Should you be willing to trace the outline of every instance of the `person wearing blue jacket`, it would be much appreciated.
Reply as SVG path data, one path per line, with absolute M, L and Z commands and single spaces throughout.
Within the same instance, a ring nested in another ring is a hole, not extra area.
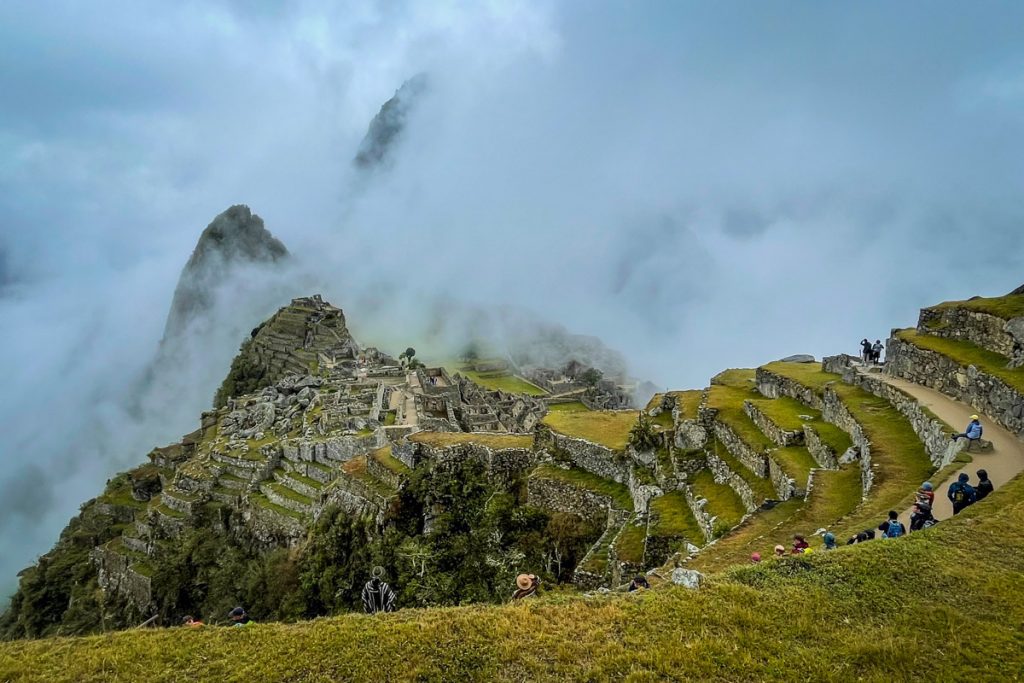
M 972 445 L 980 440 L 983 432 L 983 429 L 978 415 L 971 415 L 971 421 L 963 433 L 952 435 L 951 439 L 955 441 L 960 438 L 964 438 L 968 439 L 968 450 Z
M 958 478 L 958 481 L 951 484 L 946 495 L 953 505 L 953 515 L 957 514 L 966 507 L 975 502 L 976 498 L 976 491 L 968 482 L 970 476 L 966 473 L 961 473 Z

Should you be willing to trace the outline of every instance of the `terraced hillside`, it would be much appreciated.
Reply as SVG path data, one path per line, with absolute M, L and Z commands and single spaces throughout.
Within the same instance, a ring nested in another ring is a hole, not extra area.
M 323 528 L 325 518 L 363 527 L 345 533 L 344 557 L 358 556 L 361 568 L 378 561 L 403 578 L 405 605 L 500 600 L 516 572 L 533 571 L 550 584 L 567 583 L 578 589 L 621 588 L 634 574 L 683 567 L 712 573 L 747 563 L 752 551 L 767 556 L 777 543 L 788 547 L 797 533 L 817 544 L 826 530 L 844 539 L 877 526 L 890 510 L 906 511 L 919 484 L 931 477 L 939 490 L 963 467 L 962 443 L 949 440 L 955 429 L 931 410 L 915 387 L 935 388 L 1016 434 L 1024 433 L 1016 341 L 991 341 L 993 310 L 1016 315 L 1018 301 L 955 302 L 924 310 L 919 328 L 893 334 L 886 368 L 869 367 L 844 354 L 816 362 L 772 362 L 757 368 L 724 370 L 704 389 L 661 392 L 639 410 L 590 410 L 584 404 L 560 399 L 550 405 L 524 394 L 490 389 L 437 368 L 404 372 L 377 350 L 363 350 L 346 338 L 344 359 L 317 350 L 317 375 L 288 374 L 254 392 L 230 395 L 222 408 L 204 414 L 198 430 L 173 446 L 153 450 L 148 464 L 112 480 L 105 494 L 88 504 L 57 547 L 88 547 L 97 583 L 83 570 L 71 589 L 72 603 L 93 587 L 127 622 L 153 613 L 170 620 L 174 611 L 161 589 L 168 576 L 168 562 L 200 527 L 247 544 L 249 561 L 303 562 L 339 531 Z M 27 603 L 15 596 L 16 621 L 6 626 L 15 635 L 52 634 L 58 627 L 86 633 L 98 625 L 66 607 L 37 622 L 21 622 Z M 456 584 L 429 583 L 428 561 L 442 574 L 471 571 L 473 590 L 455 598 Z M 74 555 L 57 551 L 26 574 L 22 584 L 31 588 Z M 316 349 L 320 315 L 300 325 L 286 316 L 304 344 Z M 294 616 L 335 613 L 352 604 L 320 600 Z M 358 578 L 334 571 L 331 585 L 342 592 Z M 1001 318 L 1005 335 L 1014 338 L 1018 318 Z M 313 583 L 322 562 L 303 576 Z M 479 538 L 491 539 L 486 546 L 470 549 Z

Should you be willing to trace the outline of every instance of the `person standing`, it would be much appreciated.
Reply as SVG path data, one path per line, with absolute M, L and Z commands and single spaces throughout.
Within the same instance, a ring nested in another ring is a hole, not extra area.
M 869 363 L 872 358 L 872 346 L 868 339 L 864 338 L 861 343 L 862 349 L 861 355 L 864 362 Z
M 910 520 L 910 531 L 918 531 L 928 527 L 934 525 L 935 521 L 931 511 L 931 505 L 923 501 L 919 501 L 914 505 Z
M 888 514 L 888 518 L 878 526 L 878 530 L 882 532 L 882 538 L 897 538 L 906 535 L 907 531 L 905 526 L 898 520 L 898 512 L 891 510 Z
M 872 347 L 872 358 L 875 363 L 880 363 L 881 361 L 882 354 L 884 350 L 884 346 L 878 338 Z
M 976 491 L 969 483 L 969 475 L 966 473 L 961 473 L 958 478 L 958 481 L 950 485 L 947 494 L 948 499 L 953 503 L 953 515 L 957 514 L 976 500 Z
M 388 584 L 382 580 L 384 575 L 384 568 L 379 566 L 373 568 L 370 580 L 366 583 L 362 592 L 362 600 L 366 614 L 375 614 L 381 612 L 394 612 L 396 597 L 394 592 Z
M 983 469 L 979 469 L 976 473 L 979 479 L 979 483 L 975 489 L 975 502 L 982 500 L 994 491 L 994 487 L 987 474 L 987 471 Z

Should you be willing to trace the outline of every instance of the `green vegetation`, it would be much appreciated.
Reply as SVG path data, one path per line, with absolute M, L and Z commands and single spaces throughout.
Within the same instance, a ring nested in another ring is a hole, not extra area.
M 763 452 L 773 447 L 773 442 L 765 436 L 744 411 L 743 405 L 744 401 L 759 396 L 753 390 L 724 385 L 712 385 L 708 391 L 707 407 L 719 410 L 715 419 L 731 428 L 741 440 L 756 452 Z
M 802 385 L 812 389 L 819 393 L 830 383 L 842 381 L 838 374 L 824 372 L 820 363 L 801 363 L 777 361 L 763 366 L 763 369 L 780 376 L 788 377 Z
M 450 375 L 460 374 L 483 387 L 490 390 L 499 390 L 512 393 L 520 393 L 532 396 L 544 396 L 548 393 L 541 388 L 507 371 L 497 372 L 477 372 L 471 369 L 473 363 L 453 362 L 447 362 L 443 364 Z
M 586 405 L 578 401 L 571 402 L 548 404 L 548 412 L 586 412 L 590 410 Z
M 581 438 L 607 447 L 613 450 L 621 451 L 625 450 L 631 430 L 638 418 L 638 411 L 625 410 L 619 411 L 561 412 L 547 414 L 542 421 L 553 430 L 569 437 Z
M 627 562 L 637 565 L 642 565 L 644 560 L 645 539 L 647 532 L 647 524 L 636 525 L 636 518 L 631 518 L 626 524 L 614 542 L 615 553 L 619 561 Z
M 816 424 L 820 419 L 820 412 L 807 406 L 792 398 L 783 396 L 776 399 L 749 399 L 752 404 L 773 423 L 781 429 L 787 431 L 802 431 L 804 424 L 809 422 Z M 800 416 L 811 416 L 809 420 Z
M 708 502 L 705 510 L 710 514 L 717 517 L 713 531 L 716 538 L 720 536 L 738 524 L 746 513 L 746 509 L 742 501 L 732 488 L 725 484 L 720 484 L 714 481 L 714 477 L 710 470 L 702 470 L 690 479 L 690 484 L 694 495 L 698 498 L 706 498 Z
M 811 428 L 817 433 L 822 443 L 828 446 L 838 455 L 845 453 L 852 445 L 852 440 L 848 434 L 838 427 L 830 423 L 822 421 L 818 421 L 811 424 Z
M 650 526 L 650 535 L 658 537 L 682 537 L 694 544 L 700 546 L 704 544 L 704 536 L 696 522 L 683 492 L 679 491 L 673 491 L 652 500 L 650 507 L 652 522 Z
M 531 476 L 541 478 L 557 480 L 592 492 L 610 498 L 616 508 L 624 510 L 633 510 L 633 504 L 632 499 L 626 486 L 578 468 L 565 469 L 546 464 L 538 467 L 534 470 Z
M 220 408 L 226 405 L 229 398 L 236 397 L 251 393 L 268 385 L 270 381 L 255 354 L 251 353 L 252 339 L 246 339 L 241 345 L 238 353 L 232 361 L 228 374 L 214 396 L 214 408 Z
M 254 504 L 260 507 L 271 510 L 281 515 L 291 517 L 297 520 L 304 520 L 304 516 L 300 513 L 294 510 L 279 505 L 271 501 L 264 494 L 249 494 L 248 499 Z
M 407 475 L 411 471 L 409 467 L 392 455 L 391 447 L 389 446 L 373 451 L 371 457 L 391 472 L 397 475 Z
M 710 444 L 711 451 L 724 462 L 729 468 L 749 485 L 753 492 L 757 501 L 761 502 L 777 498 L 777 493 L 773 485 L 767 478 L 763 478 L 756 475 L 729 453 L 728 449 L 715 438 Z
M 966 671 L 973 680 L 1004 680 L 1024 668 L 1024 649 L 1014 628 L 1024 611 L 1024 487 L 1019 479 L 951 521 L 895 541 L 865 543 L 832 552 L 770 560 L 711 576 L 706 586 L 697 592 L 674 588 L 590 598 L 553 595 L 525 604 L 402 611 L 388 616 L 349 615 L 292 625 L 264 623 L 245 630 L 209 627 L 194 632 L 177 629 L 126 632 L 87 638 L 0 643 L 0 672 L 5 679 L 31 682 L 129 680 L 158 681 L 242 678 L 248 680 L 439 679 L 524 680 L 684 679 L 709 680 L 922 681 Z M 344 573 L 359 573 L 362 565 L 342 568 Z M 522 647 L 523 633 L 530 633 L 530 647 Z
M 796 481 L 798 487 L 804 487 L 811 469 L 819 466 L 806 448 L 802 446 L 791 446 L 774 449 L 769 455 L 788 476 Z
M 688 390 L 684 391 L 679 391 L 669 392 L 669 395 L 675 397 L 678 408 L 679 416 L 681 420 L 693 420 L 697 418 L 699 406 L 701 402 L 703 394 L 702 390 Z
M 1007 295 L 1001 297 L 979 298 L 963 301 L 955 301 L 945 302 L 931 308 L 939 309 L 958 308 L 987 314 L 1006 319 L 1024 316 L 1024 295 Z
M 409 436 L 409 440 L 415 442 L 438 448 L 464 444 L 475 444 L 484 446 L 494 449 L 514 448 L 529 449 L 533 447 L 533 435 L 506 434 L 475 432 L 418 432 Z
M 913 328 L 897 332 L 897 337 L 920 348 L 936 352 L 947 357 L 962 366 L 974 365 L 980 370 L 1001 380 L 1018 391 L 1024 392 L 1024 368 L 1007 368 L 1010 359 L 982 348 L 970 342 L 954 340 L 935 336 L 918 334 Z

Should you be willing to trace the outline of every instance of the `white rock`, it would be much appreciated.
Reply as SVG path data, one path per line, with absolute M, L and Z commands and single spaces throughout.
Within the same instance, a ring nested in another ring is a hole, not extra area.
M 703 580 L 703 575 L 697 571 L 680 567 L 673 570 L 671 576 L 672 582 L 676 585 L 681 585 L 691 589 L 697 589 Z

